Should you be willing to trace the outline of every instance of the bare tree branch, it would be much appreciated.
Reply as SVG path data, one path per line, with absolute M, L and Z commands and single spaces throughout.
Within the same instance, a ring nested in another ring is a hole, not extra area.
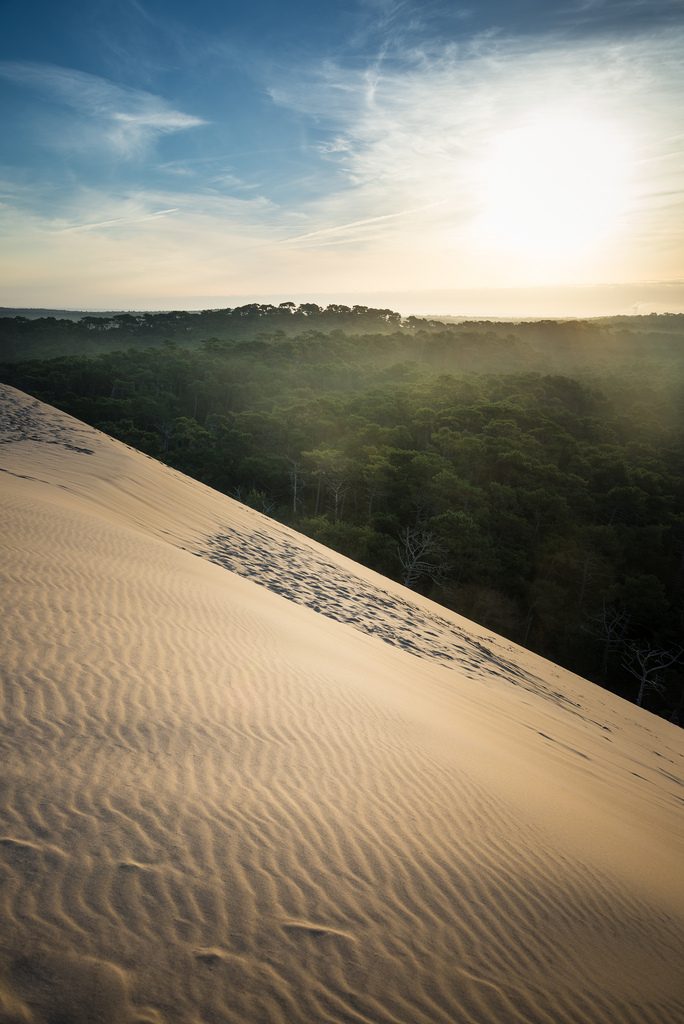
M 403 582 L 405 586 L 413 588 L 421 578 L 428 578 L 437 583 L 443 582 L 447 568 L 443 555 L 443 550 L 433 533 L 420 524 L 413 527 L 406 526 L 401 532 L 397 546 L 398 555 L 403 571 Z
M 602 658 L 601 669 L 604 679 L 607 674 L 610 654 L 616 651 L 624 642 L 630 619 L 627 612 L 608 604 L 604 599 L 601 611 L 590 617 L 582 627 L 584 631 L 600 641 L 602 645 Z
M 638 706 L 642 706 L 645 694 L 649 691 L 663 693 L 665 688 L 664 678 L 666 670 L 683 659 L 684 647 L 680 646 L 676 648 L 654 648 L 649 645 L 632 642 L 627 645 L 626 653 L 622 663 L 624 668 L 639 681 L 640 685 L 636 702 Z

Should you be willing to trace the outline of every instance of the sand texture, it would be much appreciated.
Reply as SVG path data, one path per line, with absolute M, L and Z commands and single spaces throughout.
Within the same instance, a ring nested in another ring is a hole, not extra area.
M 0 751 L 0 1024 L 233 1024 L 681 1024 L 684 1020 L 684 735 L 680 730 L 11 388 L 1 388 L 2 556 Z

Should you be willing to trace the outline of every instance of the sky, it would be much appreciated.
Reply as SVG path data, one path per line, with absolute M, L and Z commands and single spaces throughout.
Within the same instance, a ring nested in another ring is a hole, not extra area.
M 405 313 L 508 316 L 570 316 L 684 311 L 684 0 L 488 0 L 470 4 L 401 0 L 253 0 L 246 4 L 225 0 L 66 0 L 62 3 L 0 0 L 0 306 L 84 309 L 202 308 L 290 300 L 388 305 Z

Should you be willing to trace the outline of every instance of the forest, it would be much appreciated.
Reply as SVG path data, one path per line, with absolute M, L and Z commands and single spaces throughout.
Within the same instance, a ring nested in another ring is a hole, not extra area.
M 70 320 L 20 317 L 0 318 L 1 378 L 473 619 L 675 722 L 684 719 L 684 415 L 684 317 L 667 315 L 576 321 L 446 323 L 362 307 L 284 303 L 201 313 L 119 314 Z

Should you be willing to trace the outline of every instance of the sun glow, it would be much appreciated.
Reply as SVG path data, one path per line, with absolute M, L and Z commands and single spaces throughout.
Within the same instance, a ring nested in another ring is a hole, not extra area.
M 495 139 L 478 171 L 476 190 L 481 205 L 475 228 L 478 239 L 485 247 L 514 252 L 522 258 L 567 262 L 592 253 L 605 238 L 614 238 L 629 204 L 631 152 L 628 138 L 615 124 L 584 116 L 546 113 L 531 116 L 505 130 Z

